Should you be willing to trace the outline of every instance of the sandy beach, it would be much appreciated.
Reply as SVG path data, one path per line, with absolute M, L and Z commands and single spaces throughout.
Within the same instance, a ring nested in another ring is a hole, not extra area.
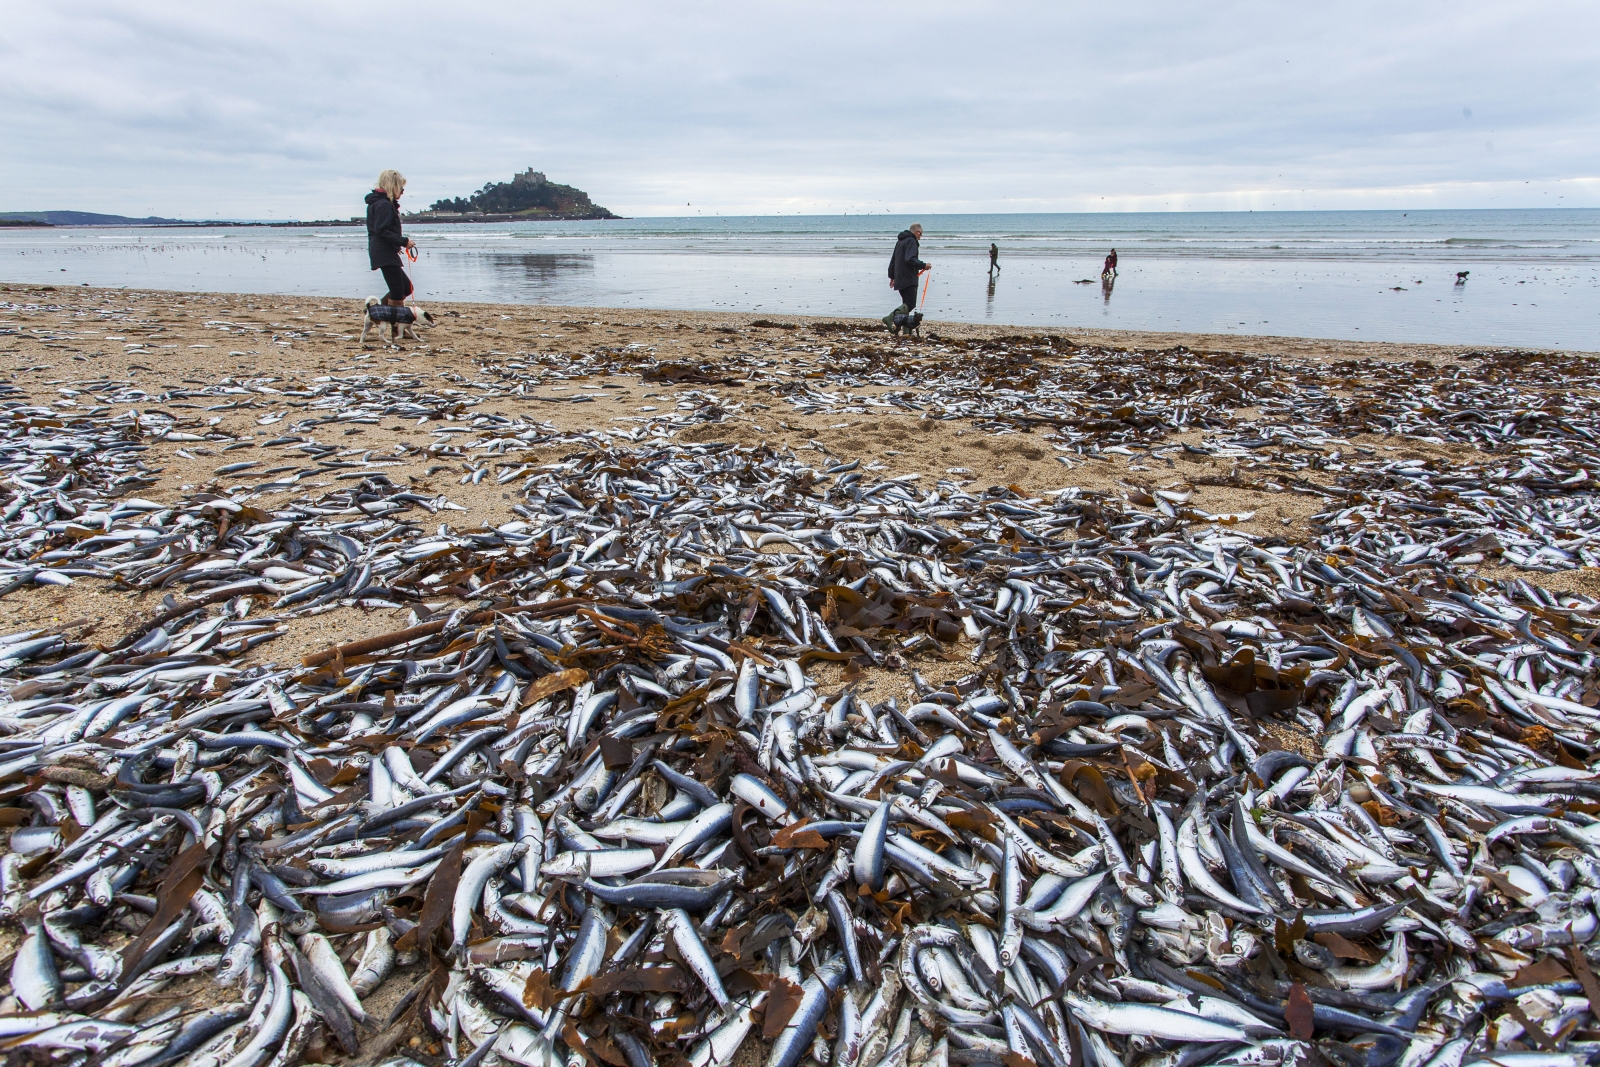
M 11 5 L 0 121 L 15 144 L 0 197 L 0 1037 L 9 1067 L 1600 1067 L 1600 191 L 1593 78 L 1600 4 L 1387 6 L 1377 18 L 1311 5 L 608 5 L 481 5 L 383 5 Z M 390 333 L 390 291 L 421 317 Z
M 130 508 L 169 509 L 179 520 L 262 522 L 273 508 L 324 508 L 332 516 L 383 515 L 384 497 L 404 493 L 412 530 L 469 535 L 537 515 L 522 490 L 544 472 L 604 466 L 625 480 L 638 456 L 710 450 L 735 457 L 795 456 L 817 478 L 859 472 L 869 495 L 889 482 L 937 502 L 958 497 L 1037 517 L 1033 504 L 1070 499 L 1098 529 L 1122 539 L 1131 528 L 1185 536 L 1237 535 L 1243 551 L 1332 544 L 1328 562 L 1395 574 L 1436 565 L 1483 588 L 1550 591 L 1546 604 L 1593 624 L 1565 594 L 1600 595 L 1581 502 L 1596 480 L 1579 462 L 1600 404 L 1600 366 L 1590 356 L 1255 337 L 1041 330 L 928 323 L 921 339 L 891 338 L 877 321 L 459 303 L 429 306 L 438 324 L 415 341 L 359 343 L 361 304 L 348 300 L 48 287 L 0 284 L 0 399 L 11 439 L 90 431 L 126 450 L 111 497 Z M 333 649 L 494 601 L 503 583 L 468 555 L 377 602 L 356 597 L 273 614 L 273 596 L 256 598 L 261 643 L 228 653 L 233 667 L 346 663 Z M 0 634 L 41 628 L 102 649 L 207 600 L 206 559 L 233 568 L 242 561 L 203 551 L 117 581 L 86 570 L 66 584 L 15 584 L 0 600 Z M 810 676 L 831 692 L 850 686 L 862 700 L 916 702 L 917 684 L 942 686 L 985 666 L 993 647 L 955 632 L 871 661 L 810 663 Z M 59 520 L 9 562 L 23 572 L 95 532 Z M 364 1062 L 406 1041 L 419 1056 L 432 1047 L 405 1022 L 363 1039 Z M 1337 540 L 1367 524 L 1401 534 L 1384 560 Z M 381 1020 L 417 978 L 405 970 L 365 1002 Z M 211 1004 L 219 988 L 202 976 L 176 982 L 167 992 Z M 746 534 L 748 550 L 781 555 L 792 533 Z M 1313 746 L 1309 734 L 1273 725 L 1275 746 Z M 1017 528 L 988 548 L 1023 553 L 1028 534 Z M 1198 622 L 1224 618 L 1201 597 L 1185 601 Z M 25 484 L 31 500 L 44 491 L 35 451 Z M 1141 544 L 1110 542 L 1104 558 L 1114 566 Z M 1317 616 L 1318 606 L 1288 599 L 1282 617 Z M 735 1062 L 754 1063 L 764 1047 L 752 1038 Z M 1559 443 L 1538 435 L 1559 424 Z
M 457 409 L 424 419 L 376 418 L 332 431 L 341 454 L 379 465 L 393 482 L 444 495 L 457 508 L 437 516 L 461 531 L 514 520 L 517 484 L 471 483 L 471 469 L 438 431 L 484 411 L 543 424 L 548 440 L 515 456 L 521 468 L 581 454 L 587 430 L 653 431 L 686 441 L 801 449 L 875 469 L 882 478 L 918 476 L 924 488 L 943 478 L 971 488 L 1007 485 L 1026 495 L 1075 490 L 1123 503 L 1163 486 L 1190 493 L 1190 506 L 1248 534 L 1302 544 L 1337 490 L 1338 472 L 1308 468 L 1303 451 L 1256 450 L 1246 457 L 1199 454 L 1203 440 L 1263 436 L 1298 423 L 1295 410 L 1203 397 L 1213 427 L 1150 437 L 1134 451 L 1063 452 L 1048 439 L 1051 426 L 977 417 L 928 419 L 918 407 L 969 359 L 1027 347 L 1031 354 L 986 366 L 986 388 L 1026 387 L 1042 366 L 1081 351 L 1101 353 L 1137 379 L 1140 366 L 1189 361 L 1246 380 L 1287 373 L 1327 379 L 1330 388 L 1380 404 L 1460 368 L 1467 348 L 1285 338 L 1058 330 L 929 323 L 921 340 L 891 339 L 875 320 L 457 303 L 430 305 L 439 324 L 415 342 L 359 344 L 361 305 L 351 300 L 0 285 L 0 354 L 17 400 L 76 413 L 94 409 L 108 389 L 133 391 L 143 412 L 167 411 L 204 441 L 149 440 L 141 498 L 175 505 L 200 493 L 239 493 L 266 464 L 226 477 L 217 472 L 235 460 L 260 459 L 256 447 L 305 415 L 314 401 L 294 394 L 317 385 L 401 374 L 456 387 Z M 33 586 L 0 599 L 0 630 L 75 625 L 80 638 L 113 643 L 129 623 L 160 604 L 161 593 L 81 581 L 71 586 Z M 406 612 L 345 607 L 286 623 L 286 633 L 253 656 L 289 664 L 338 640 L 352 640 L 402 626 Z M 1467 444 L 1363 428 L 1343 439 L 1345 457 L 1419 460 L 1469 473 L 1501 466 L 1505 457 Z M 895 405 L 799 413 L 781 398 L 838 370 L 844 354 L 871 365 L 852 395 L 894 397 Z M 1597 570 L 1522 570 L 1490 553 L 1480 566 L 1486 577 L 1520 576 L 1554 590 L 1600 591 Z M 1525 375 L 1521 387 L 1594 405 L 1599 367 L 1580 354 L 1544 357 L 1565 367 L 1597 367 L 1586 381 Z M 280 500 L 341 485 L 338 471 L 261 497 Z M 673 425 L 680 407 L 698 412 L 691 424 Z M 231 397 L 190 395 L 221 384 Z M 491 382 L 498 395 L 486 399 L 472 387 Z M 1165 444 L 1168 454 L 1149 455 L 1150 440 Z

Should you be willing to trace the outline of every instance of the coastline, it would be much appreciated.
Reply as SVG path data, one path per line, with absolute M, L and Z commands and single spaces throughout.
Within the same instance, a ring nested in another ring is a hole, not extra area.
M 157 222 L 130 219 L 126 221 L 79 223 L 55 223 L 44 221 L 0 218 L 0 227 L 59 229 L 91 228 L 108 229 L 288 228 L 365 227 L 365 218 L 356 217 L 339 220 L 176 220 Z M 629 217 L 613 215 L 483 215 L 479 216 L 418 214 L 403 216 L 403 222 L 408 225 L 452 225 L 478 223 L 609 221 L 627 221 Z
M 1362 213 L 1313 213 L 1263 221 L 1255 216 L 985 216 L 938 218 L 924 252 L 935 267 L 921 301 L 935 320 L 1118 336 L 1104 331 L 1162 331 L 1172 340 L 1213 347 L 1258 344 L 1231 339 L 1260 336 L 1573 351 L 1600 347 L 1600 314 L 1586 297 L 1592 290 L 1600 212 L 1589 212 L 1566 228 L 1550 213 L 1451 213 L 1413 223 Z M 737 311 L 830 319 L 887 312 L 881 260 L 894 224 L 878 217 L 762 219 L 663 218 L 581 222 L 411 225 L 422 252 L 413 273 L 424 299 L 550 306 Z M 0 241 L 0 277 L 39 283 L 363 298 L 371 291 L 360 226 L 257 222 L 229 227 L 17 228 Z M 1094 283 L 1106 247 L 1122 247 L 1126 269 L 1113 290 Z M 998 237 L 1004 273 L 988 276 L 987 252 Z M 1132 343 L 1165 341 L 1131 333 Z M 1464 268 L 1471 283 L 1454 284 Z
M 1563 356 L 1600 358 L 1600 350 L 1558 349 L 1514 345 L 1365 341 L 1293 335 L 1227 333 L 1199 331 L 1110 330 L 1084 327 L 929 320 L 924 324 L 925 341 L 940 337 L 958 340 L 978 340 L 1022 335 L 1056 337 L 1083 344 L 1137 349 L 1185 347 L 1199 354 L 1233 353 L 1274 354 L 1310 359 L 1449 360 L 1469 352 L 1517 353 L 1559 351 Z M 745 327 L 761 321 L 802 328 L 843 324 L 867 330 L 881 330 L 881 322 L 873 316 L 812 315 L 775 312 L 621 307 L 429 299 L 421 303 L 463 314 L 508 314 L 538 318 L 590 319 L 639 328 L 680 321 L 713 328 L 722 326 Z M 269 302 L 314 308 L 338 307 L 347 319 L 353 315 L 357 332 L 360 326 L 361 301 L 347 297 L 327 295 L 217 292 L 81 285 L 69 286 L 0 280 L 0 303 L 17 298 L 4 294 L 90 293 L 232 303 Z M 310 226 L 322 223 L 235 223 L 239 226 Z

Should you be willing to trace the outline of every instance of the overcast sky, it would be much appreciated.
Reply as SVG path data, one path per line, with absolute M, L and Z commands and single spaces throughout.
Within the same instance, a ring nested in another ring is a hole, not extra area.
M 1600 206 L 1600 5 L 1591 0 L 1430 0 L 1332 3 L 1212 2 L 796 3 L 340 3 L 275 0 L 270 4 L 0 0 L 0 210 L 72 209 L 196 218 L 326 218 L 355 216 L 379 169 L 393 165 L 411 179 L 405 204 L 412 211 L 532 166 L 627 215 L 1289 208 Z

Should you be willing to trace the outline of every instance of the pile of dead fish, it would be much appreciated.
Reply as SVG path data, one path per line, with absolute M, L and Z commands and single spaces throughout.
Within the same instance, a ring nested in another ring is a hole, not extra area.
M 286 1067 L 297 1062 L 727 1064 L 751 1041 L 771 1067 L 1034 1063 L 1054 1067 L 1259 1067 L 1326 1060 L 1343 1067 L 1567 1067 L 1600 1055 L 1600 992 L 1589 956 L 1600 877 L 1600 712 L 1595 598 L 1475 577 L 1469 565 L 1493 553 L 1554 571 L 1587 560 L 1597 529 L 1591 481 L 1567 470 L 1587 445 L 1549 434 L 1509 494 L 1458 471 L 1346 452 L 1352 467 L 1305 545 L 1239 532 L 1168 488 L 1109 497 L 878 479 L 855 463 L 636 432 L 577 435 L 419 401 L 459 460 L 521 489 L 511 522 L 455 530 L 447 500 L 393 485 L 370 456 L 340 460 L 312 438 L 325 420 L 376 418 L 418 391 L 400 379 L 366 379 L 265 446 L 299 449 L 313 469 L 357 475 L 326 492 L 273 503 L 293 482 L 144 502 L 136 446 L 186 429 L 151 412 L 63 415 L 14 406 L 0 459 L 9 483 L 0 546 L 12 585 L 70 579 L 169 592 L 160 610 L 112 645 L 38 628 L 0 637 L 0 816 L 14 829 L 0 867 L 0 909 L 17 932 L 0 1038 L 15 1055 L 94 1066 Z M 264 646 L 298 616 L 357 605 L 412 608 L 408 626 L 281 665 Z M 571 444 L 565 461 L 527 465 L 517 449 Z

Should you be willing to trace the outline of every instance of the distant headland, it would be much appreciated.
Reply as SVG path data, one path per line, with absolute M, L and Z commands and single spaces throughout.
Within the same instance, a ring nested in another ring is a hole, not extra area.
M 514 176 L 510 182 L 491 182 L 469 197 L 438 200 L 426 211 L 405 216 L 409 220 L 423 222 L 489 222 L 539 220 L 594 220 L 619 218 L 609 210 L 593 203 L 588 194 L 574 187 L 550 182 L 543 173 L 530 169 Z
M 600 220 L 621 218 L 609 210 L 593 203 L 588 194 L 577 188 L 548 181 L 544 174 L 530 169 L 505 182 L 491 182 L 469 197 L 438 200 L 426 211 L 405 214 L 407 223 L 483 223 L 552 220 Z M 334 220 L 253 221 L 185 220 L 151 216 L 143 218 L 78 211 L 55 210 L 49 211 L 0 212 L 0 227 L 91 226 L 246 227 L 318 227 L 364 225 L 364 215 Z
M 56 210 L 58 211 L 12 212 L 0 213 L 0 225 L 13 226 L 144 226 L 167 225 L 197 225 L 181 220 L 157 217 L 135 218 L 116 215 L 77 211 Z

